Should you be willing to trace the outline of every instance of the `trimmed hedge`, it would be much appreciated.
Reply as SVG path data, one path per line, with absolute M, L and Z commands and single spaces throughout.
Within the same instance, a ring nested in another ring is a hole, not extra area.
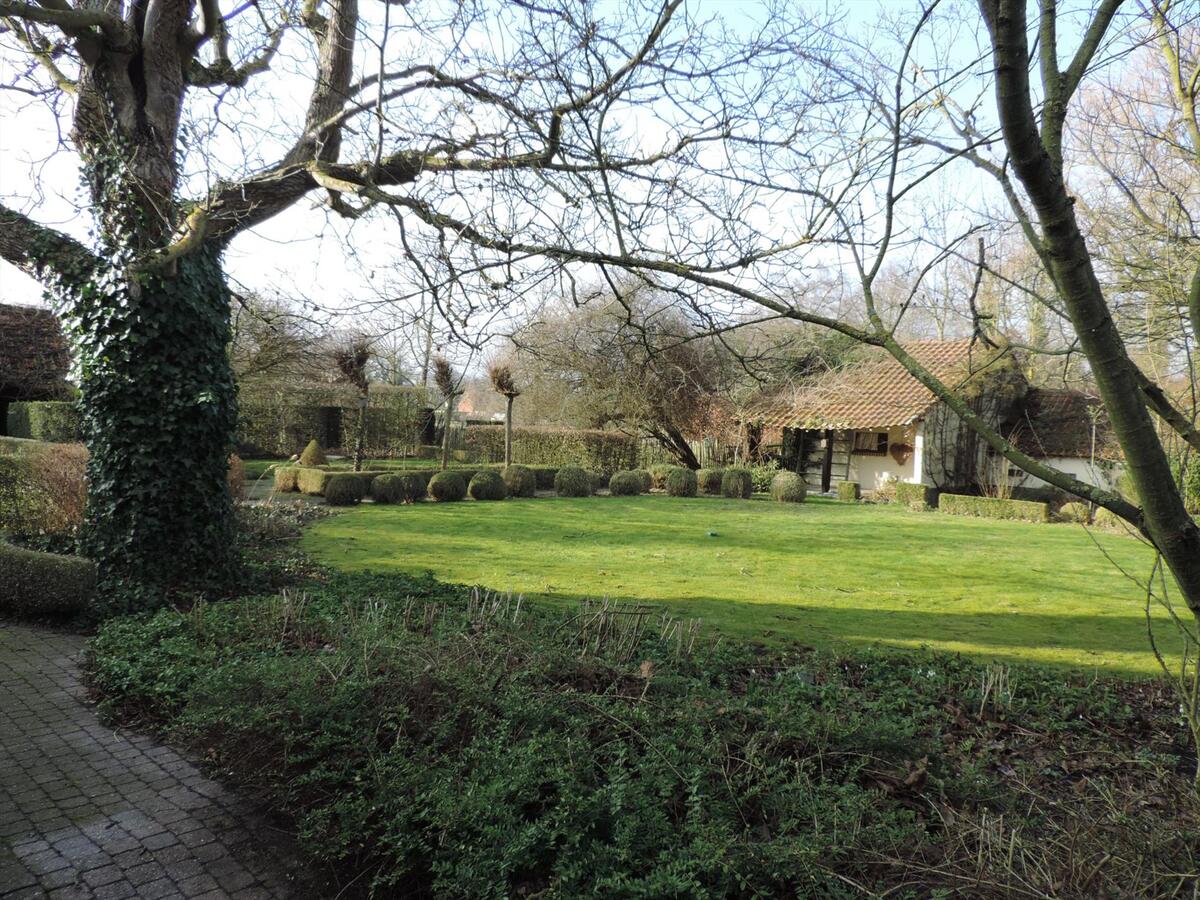
M 782 502 L 801 503 L 806 500 L 807 492 L 807 486 L 802 477 L 793 472 L 781 472 L 774 476 L 770 486 L 770 492 L 772 499 Z
M 345 506 L 356 505 L 361 502 L 366 493 L 370 483 L 355 474 L 342 474 L 338 473 L 329 478 L 325 485 L 324 495 L 328 505 L 335 506 Z
M 723 468 L 702 468 L 696 472 L 699 492 L 706 495 L 719 495 L 721 492 L 721 484 L 724 472 Z
M 515 497 L 534 497 L 537 486 L 537 478 L 535 472 L 528 467 L 520 465 L 512 465 L 505 468 L 501 474 L 510 496 Z
M 373 500 L 378 503 L 407 503 L 416 502 L 424 498 L 426 494 L 426 479 L 420 476 L 411 474 L 384 474 L 376 477 L 371 483 L 370 493 Z
M 753 485 L 751 473 L 747 468 L 729 468 L 724 471 L 721 483 L 721 495 L 727 498 L 747 499 L 751 496 Z
M 467 484 L 462 474 L 452 469 L 438 472 L 432 476 L 428 484 L 428 493 L 433 500 L 440 502 L 447 502 L 460 501 L 466 496 Z
M 557 495 L 565 497 L 583 497 L 590 496 L 593 491 L 592 475 L 583 469 L 573 466 L 567 466 L 559 469 L 554 480 L 554 488 Z
M 642 494 L 642 480 L 636 471 L 628 470 L 616 472 L 610 479 L 608 487 L 610 492 L 613 496 L 630 496 Z
M 627 435 L 599 430 L 554 428 L 530 428 L 514 427 L 513 432 L 513 458 L 526 465 L 546 465 L 551 466 L 576 465 L 608 475 L 616 471 L 630 469 L 638 463 L 638 440 Z M 464 446 L 470 458 L 495 464 L 504 460 L 504 425 L 471 425 L 464 430 Z
M 82 432 L 80 408 L 74 401 L 25 401 L 10 403 L 7 422 L 7 431 L 11 436 L 53 443 L 71 443 L 80 441 Z
M 895 501 L 911 508 L 926 508 L 933 505 L 933 490 L 926 485 L 903 482 L 896 482 L 895 487 Z
M 851 502 L 858 501 L 861 497 L 861 490 L 859 482 L 842 481 L 837 483 L 837 496 L 840 501 Z
M 1132 531 L 1134 527 L 1125 520 L 1106 508 L 1102 507 L 1098 507 L 1095 511 L 1093 517 L 1093 526 L 1115 530 Z
M 298 466 L 280 465 L 275 466 L 273 475 L 274 481 L 274 490 L 277 492 L 295 492 L 299 490 L 297 479 L 299 471 Z
M 1048 522 L 1050 517 L 1049 512 L 1049 504 L 1042 502 L 1016 500 L 953 494 L 942 494 L 939 503 L 939 510 L 945 514 L 975 516 L 993 519 L 1014 520 L 1033 522 Z
M 683 467 L 676 467 L 668 475 L 666 481 L 666 489 L 669 496 L 678 497 L 696 497 L 698 483 L 696 474 L 693 470 Z
M 633 471 L 637 476 L 641 485 L 641 493 L 647 493 L 652 489 L 653 483 L 653 479 L 651 473 L 646 469 L 634 469 Z
M 0 612 L 16 615 L 64 615 L 82 612 L 91 602 L 95 594 L 96 568 L 94 563 L 83 558 L 38 552 L 0 542 Z
M 479 501 L 498 501 L 506 499 L 509 492 L 505 481 L 501 474 L 493 470 L 483 470 L 475 474 L 470 480 L 467 490 L 469 496 L 473 499 Z

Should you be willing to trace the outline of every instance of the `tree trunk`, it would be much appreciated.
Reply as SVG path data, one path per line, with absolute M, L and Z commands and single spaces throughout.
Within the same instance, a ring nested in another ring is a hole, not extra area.
M 365 438 L 369 397 L 369 386 L 362 391 L 358 400 L 358 415 L 357 420 L 354 453 L 354 472 L 361 472 L 363 468 L 365 452 Z
M 103 581 L 111 587 L 136 582 L 159 587 L 226 581 L 235 571 L 233 506 L 226 482 L 227 459 L 234 448 L 237 417 L 236 390 L 225 350 L 230 337 L 229 296 L 217 255 L 203 252 L 183 260 L 172 277 L 123 278 L 108 268 L 70 292 L 68 318 L 79 355 L 84 434 L 89 453 L 89 492 L 84 549 L 99 565 Z
M 446 409 L 444 423 L 440 467 L 443 471 L 448 467 L 450 447 L 451 429 L 455 400 L 455 396 L 451 393 L 446 402 Z
M 512 396 L 506 396 L 505 442 L 504 445 L 504 461 L 505 467 L 513 465 L 512 452 L 513 431 L 512 412 L 515 398 Z

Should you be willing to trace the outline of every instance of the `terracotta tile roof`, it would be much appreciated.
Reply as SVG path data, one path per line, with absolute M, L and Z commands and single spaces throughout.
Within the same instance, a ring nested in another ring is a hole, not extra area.
M 884 350 L 875 350 L 865 360 L 804 383 L 753 406 L 747 420 L 761 422 L 764 428 L 875 429 L 908 425 L 922 418 L 936 402 L 933 394 Z M 943 382 L 953 386 L 965 380 L 973 370 L 979 369 L 990 356 L 986 348 L 969 339 L 920 341 L 906 345 L 907 351 Z
M 1063 457 L 1090 458 L 1094 450 L 1096 459 L 1120 459 L 1120 452 L 1099 399 L 1077 390 L 1033 388 L 1025 396 L 1017 418 L 1008 430 L 1007 436 L 1020 450 L 1036 458 Z

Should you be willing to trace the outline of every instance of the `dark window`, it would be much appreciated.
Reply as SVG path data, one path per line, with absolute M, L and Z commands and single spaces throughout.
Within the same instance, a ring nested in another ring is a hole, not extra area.
M 888 432 L 865 432 L 861 431 L 854 434 L 853 454 L 857 455 L 886 455 L 888 448 Z

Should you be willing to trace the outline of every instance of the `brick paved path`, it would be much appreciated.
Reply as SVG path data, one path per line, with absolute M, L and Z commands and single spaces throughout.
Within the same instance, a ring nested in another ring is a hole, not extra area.
M 148 737 L 102 727 L 79 684 L 76 663 L 85 641 L 81 637 L 0 623 L 0 898 L 206 898 L 297 897 L 313 893 L 293 880 L 303 870 L 289 838 L 243 799 L 202 774 L 191 761 Z

